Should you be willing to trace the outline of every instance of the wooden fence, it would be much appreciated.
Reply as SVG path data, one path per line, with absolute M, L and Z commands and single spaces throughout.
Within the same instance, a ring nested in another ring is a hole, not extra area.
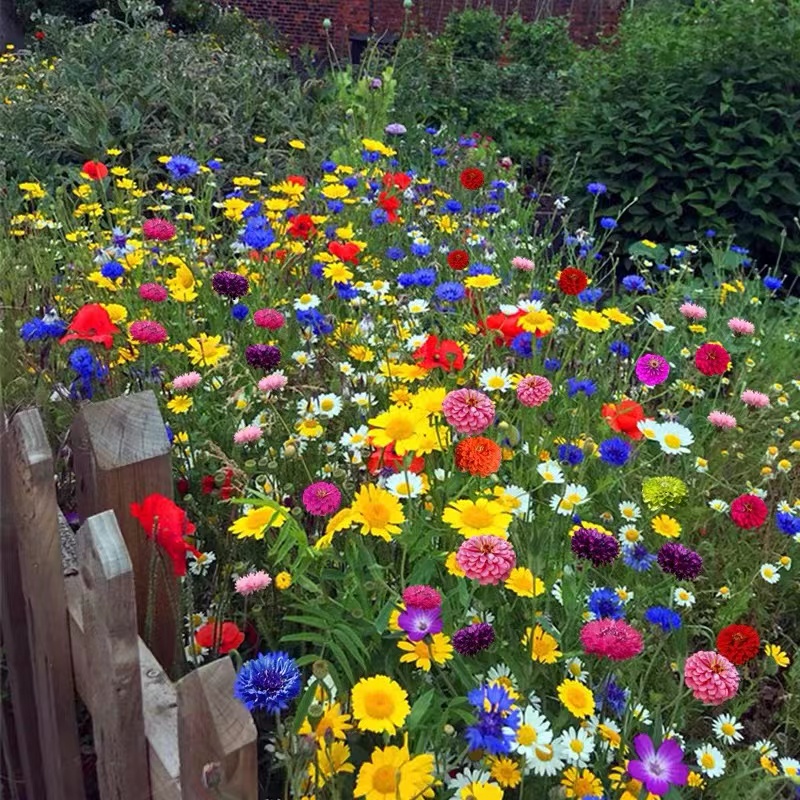
M 236 671 L 228 658 L 214 661 L 173 682 L 169 677 L 175 658 L 178 625 L 174 601 L 178 579 L 161 576 L 158 585 L 151 589 L 151 544 L 128 510 L 152 491 L 172 496 L 170 448 L 153 393 L 147 392 L 84 406 L 71 431 L 79 515 L 84 522 L 77 533 L 78 574 L 64 577 L 53 456 L 37 410 L 19 412 L 9 421 L 0 418 L 0 513 L 0 577 L 2 608 L 0 639 L 6 674 L 0 729 L 0 799 L 7 800 L 82 800 L 87 796 L 76 712 L 76 692 L 91 716 L 99 798 L 103 800 L 199 800 L 224 797 L 233 800 L 258 800 L 256 731 L 250 714 L 231 694 Z M 148 589 L 155 602 L 152 650 L 142 640 Z

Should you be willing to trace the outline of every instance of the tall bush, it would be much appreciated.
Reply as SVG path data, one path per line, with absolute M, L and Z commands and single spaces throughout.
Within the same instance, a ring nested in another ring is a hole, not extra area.
M 740 239 L 764 259 L 774 259 L 784 243 L 783 230 L 791 234 L 800 201 L 800 157 L 796 137 L 800 111 L 800 6 L 796 0 L 698 0 L 695 4 L 653 3 L 626 15 L 613 45 L 583 53 L 570 99 L 561 117 L 557 165 L 563 180 L 571 175 L 575 188 L 592 179 L 602 180 L 609 188 L 610 214 L 639 197 L 627 213 L 629 225 L 641 238 L 681 240 L 710 227 L 727 234 L 735 228 Z M 800 242 L 789 235 L 783 249 L 800 254 Z

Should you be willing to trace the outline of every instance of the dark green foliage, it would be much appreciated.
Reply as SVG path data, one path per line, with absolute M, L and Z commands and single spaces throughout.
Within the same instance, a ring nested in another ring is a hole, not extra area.
M 735 230 L 739 243 L 751 247 L 757 256 L 773 262 L 783 242 L 782 230 L 787 230 L 784 252 L 799 253 L 800 246 L 793 220 L 800 207 L 800 155 L 796 133 L 800 121 L 800 7 L 797 0 L 698 0 L 697 4 L 653 3 L 626 16 L 612 47 L 585 52 L 578 65 L 571 100 L 562 115 L 557 165 L 564 179 L 575 166 L 570 194 L 582 198 L 582 184 L 599 179 L 610 187 L 602 206 L 612 215 L 637 196 L 639 200 L 627 211 L 624 226 L 638 237 L 677 242 L 709 227 L 727 235 Z

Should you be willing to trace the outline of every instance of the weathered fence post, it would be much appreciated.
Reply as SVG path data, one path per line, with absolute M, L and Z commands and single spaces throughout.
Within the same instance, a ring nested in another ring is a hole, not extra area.
M 84 406 L 76 417 L 71 430 L 79 516 L 84 519 L 103 511 L 113 510 L 131 560 L 134 578 L 139 634 L 144 635 L 149 603 L 153 622 L 150 649 L 168 673 L 171 669 L 176 655 L 178 630 L 177 607 L 179 600 L 179 581 L 159 563 L 152 576 L 153 545 L 129 510 L 131 502 L 139 503 L 149 494 L 158 493 L 171 498 L 173 494 L 170 446 L 154 393 L 148 391 Z M 154 593 L 150 592 L 151 578 L 155 580 Z
M 10 678 L 17 730 L 21 732 L 25 778 L 36 800 L 84 800 L 83 776 L 76 721 L 75 696 L 72 669 L 52 454 L 37 410 L 26 410 L 14 416 L 3 442 L 3 562 L 8 552 L 12 559 L 3 565 L 4 600 L 3 617 L 4 646 L 9 647 Z M 29 723 L 40 744 L 31 752 Z M 35 726 L 30 719 L 31 698 L 35 707 Z M 5 581 L 15 569 L 19 573 L 8 586 Z M 15 605 L 6 608 L 6 598 Z M 21 692 L 30 693 L 28 697 L 20 697 Z
M 219 773 L 219 789 L 224 795 L 243 800 L 258 800 L 256 730 L 251 715 L 240 702 L 233 697 L 235 674 L 232 662 L 226 657 L 206 665 L 185 676 L 177 684 L 178 706 L 178 737 L 182 796 L 183 800 L 214 800 L 218 795 L 203 785 L 203 769 L 211 764 Z
M 98 788 L 101 800 L 150 800 L 150 786 L 145 735 L 133 575 L 130 559 L 113 512 L 105 512 L 86 519 L 78 534 L 78 559 L 82 584 L 82 617 L 88 689 L 93 695 L 91 708 L 97 763 Z

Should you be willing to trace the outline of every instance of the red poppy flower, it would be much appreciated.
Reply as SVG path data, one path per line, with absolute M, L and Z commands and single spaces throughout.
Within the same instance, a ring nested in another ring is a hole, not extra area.
M 288 175 L 286 178 L 286 182 L 300 185 L 305 186 L 307 185 L 307 180 L 305 177 L 298 175 Z
M 484 173 L 478 168 L 471 167 L 463 170 L 460 174 L 460 182 L 463 187 L 471 192 L 479 189 L 484 185 Z
M 345 243 L 333 241 L 328 244 L 328 251 L 343 262 L 358 265 L 359 263 L 358 255 L 360 251 L 359 246 L 351 242 Z
M 739 528 L 748 530 L 760 527 L 766 521 L 768 514 L 768 508 L 764 501 L 756 495 L 750 494 L 744 494 L 734 499 L 731 504 L 730 509 L 730 514 L 733 521 Z
M 94 161 L 90 160 L 85 162 L 82 167 L 82 173 L 86 175 L 89 180 L 99 180 L 105 178 L 108 174 L 108 168 L 102 163 L 98 161 Z
M 400 199 L 396 196 L 385 191 L 381 191 L 378 197 L 377 206 L 387 213 L 388 222 L 392 223 L 396 222 L 399 218 L 397 213 L 401 205 Z
M 169 498 L 157 493 L 146 496 L 141 504 L 134 503 L 130 504 L 130 513 L 137 519 L 149 538 L 155 537 L 156 543 L 165 550 L 172 562 L 175 575 L 183 577 L 186 573 L 186 553 L 190 552 L 197 556 L 201 555 L 197 548 L 187 542 L 184 537 L 192 535 L 197 528 L 188 520 L 186 513 Z
M 588 277 L 582 270 L 574 267 L 568 267 L 561 271 L 558 281 L 560 290 L 568 295 L 578 295 L 588 286 Z
M 213 493 L 216 489 L 216 478 L 212 475 L 204 475 L 201 480 L 201 493 L 204 495 L 208 495 Z
M 184 477 L 180 477 L 176 482 L 176 490 L 178 494 L 182 497 L 190 492 L 190 483 L 188 479 Z
M 518 334 L 525 332 L 518 324 L 519 319 L 523 316 L 525 312 L 521 310 L 510 315 L 500 312 L 490 315 L 484 320 L 478 321 L 478 326 L 485 331 L 491 330 L 495 331 L 500 335 L 495 338 L 495 345 L 509 345 Z
M 695 355 L 695 365 L 701 373 L 707 376 L 712 376 L 721 375 L 725 373 L 731 360 L 727 351 L 722 345 L 714 343 L 705 343 L 697 351 Z
M 287 231 L 290 236 L 294 238 L 306 240 L 316 233 L 316 228 L 310 215 L 306 214 L 299 214 L 294 216 L 290 219 Z
M 393 173 L 388 172 L 384 174 L 382 181 L 384 186 L 388 188 L 397 188 L 403 191 L 409 187 L 412 181 L 411 177 L 405 173 L 401 172 Z
M 418 365 L 430 370 L 440 368 L 447 372 L 454 370 L 461 370 L 464 365 L 464 353 L 455 341 L 447 339 L 440 340 L 434 335 L 429 335 L 425 343 L 414 352 L 413 356 Z
M 380 474 L 382 470 L 387 469 L 397 473 L 404 468 L 404 457 L 399 456 L 394 450 L 393 443 L 383 447 L 375 448 L 368 458 L 367 467 L 372 476 Z M 423 456 L 414 456 L 406 469 L 411 472 L 419 474 L 424 470 L 425 464 Z
M 45 31 L 37 30 L 34 34 L 34 38 L 40 41 L 44 40 L 46 37 Z
M 741 665 L 751 660 L 760 652 L 760 638 L 757 630 L 748 625 L 738 624 L 731 624 L 719 631 L 716 641 L 716 650 L 735 665 Z
M 199 627 L 195 632 L 195 643 L 203 648 L 215 650 L 222 655 L 236 649 L 244 642 L 245 635 L 234 622 L 225 622 L 221 624 L 212 620 Z
M 635 440 L 641 439 L 643 435 L 637 426 L 639 422 L 645 419 L 645 415 L 641 405 L 631 399 L 625 399 L 616 404 L 612 403 L 605 403 L 601 409 L 601 415 L 613 431 L 622 433 Z
M 231 469 L 225 469 L 223 482 L 220 488 L 220 498 L 223 500 L 227 500 L 236 495 L 237 491 L 232 482 L 233 472 Z
M 61 344 L 76 339 L 102 344 L 107 348 L 111 348 L 113 341 L 113 335 L 120 333 L 120 329 L 112 323 L 107 310 L 101 304 L 88 304 L 81 307 L 74 316 L 64 336 L 59 340 Z
M 462 249 L 457 249 L 449 252 L 446 258 L 448 265 L 455 270 L 464 270 L 469 264 L 470 259 L 468 252 Z

